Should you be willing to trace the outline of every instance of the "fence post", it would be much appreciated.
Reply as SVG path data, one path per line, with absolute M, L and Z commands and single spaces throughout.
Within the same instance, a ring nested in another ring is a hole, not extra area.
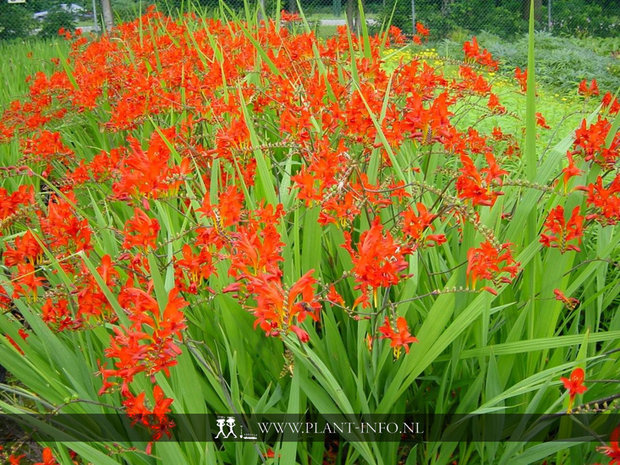
M 411 0 L 412 18 L 412 32 L 415 36 L 416 32 L 416 17 L 415 4 L 415 0 Z
M 548 2 L 547 7 L 548 5 L 548 31 L 551 32 L 552 30 L 552 9 L 551 11 L 552 5 L 552 0 L 547 0 Z

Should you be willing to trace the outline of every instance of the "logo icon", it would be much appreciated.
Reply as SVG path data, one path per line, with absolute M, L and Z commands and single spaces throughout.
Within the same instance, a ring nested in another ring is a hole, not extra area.
M 215 437 L 215 439 L 221 438 L 223 439 L 227 439 L 232 436 L 234 438 L 238 438 L 234 430 L 236 423 L 236 419 L 233 417 L 228 417 L 226 418 L 217 418 L 216 423 L 218 428 L 218 432 Z M 229 431 L 224 431 L 227 429 Z

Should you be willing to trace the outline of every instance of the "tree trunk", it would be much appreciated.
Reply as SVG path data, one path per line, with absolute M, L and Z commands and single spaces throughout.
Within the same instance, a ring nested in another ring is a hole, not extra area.
M 110 0 L 101 0 L 102 16 L 103 14 L 104 31 L 109 33 L 112 29 L 114 25 L 113 13 L 111 7 Z
M 358 0 L 347 0 L 346 9 L 347 23 L 351 32 L 355 33 L 359 35 L 361 32 L 361 22 L 359 10 L 358 5 Z

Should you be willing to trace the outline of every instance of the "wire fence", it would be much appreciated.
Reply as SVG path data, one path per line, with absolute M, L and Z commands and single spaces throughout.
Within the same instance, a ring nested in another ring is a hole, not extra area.
M 475 32 L 485 31 L 508 39 L 526 32 L 530 0 L 361 0 L 369 27 L 376 30 L 389 21 L 407 33 L 415 32 L 415 22 L 420 22 L 430 29 L 435 38 L 445 37 L 456 32 Z M 102 14 L 108 2 L 116 22 L 132 19 L 145 9 L 145 4 L 134 0 L 0 0 L 0 40 L 34 37 L 46 38 L 56 36 L 61 28 L 68 30 L 80 29 L 84 32 L 100 32 L 104 23 Z M 620 24 L 620 0 L 534 0 L 537 30 L 544 30 L 556 35 L 579 36 L 617 37 Z M 281 0 L 281 6 L 288 12 L 298 12 L 300 5 L 306 17 L 321 36 L 336 33 L 337 27 L 348 23 L 346 19 L 358 17 L 358 0 L 300 0 Z M 160 10 L 173 12 L 181 7 L 181 0 L 161 0 Z M 199 0 L 199 5 L 214 12 L 218 10 L 220 0 Z M 259 0 L 266 13 L 274 12 L 276 7 L 275 0 Z M 227 5 L 234 9 L 243 10 L 243 0 L 227 0 Z

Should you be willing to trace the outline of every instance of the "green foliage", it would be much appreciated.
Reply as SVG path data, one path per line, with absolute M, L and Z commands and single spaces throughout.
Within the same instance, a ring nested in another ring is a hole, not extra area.
M 552 3 L 553 15 L 557 19 L 553 21 L 553 32 L 571 37 L 578 36 L 588 36 L 611 37 L 618 35 L 618 25 L 620 22 L 620 9 L 617 1 L 610 1 L 596 2 L 581 0 L 565 0 Z
M 524 16 L 523 0 L 442 0 L 415 0 L 416 19 L 429 27 L 434 37 L 444 37 L 456 30 L 463 29 L 476 33 L 484 31 L 508 38 L 527 33 L 527 20 Z M 587 36 L 614 37 L 619 21 L 617 2 L 606 0 L 595 2 L 584 0 L 574 0 L 558 1 L 546 0 L 537 11 L 536 30 L 548 30 L 548 2 L 551 1 L 553 33 L 568 36 Z M 385 3 L 382 19 L 388 20 L 396 2 L 396 9 L 392 23 L 407 32 L 411 32 L 411 0 L 392 0 Z
M 24 6 L 20 4 L 7 4 L 5 0 L 2 1 L 0 1 L 0 40 L 5 39 L 13 39 L 27 37 L 30 33 L 33 27 L 33 22 L 31 12 Z
M 561 92 L 574 92 L 582 79 L 596 79 L 602 92 L 610 91 L 614 93 L 620 86 L 620 62 L 613 52 L 618 50 L 618 38 L 599 39 L 595 38 L 579 39 L 571 39 L 553 36 L 547 33 L 541 32 L 536 34 L 536 47 L 537 51 L 536 68 L 539 83 Z M 477 35 L 480 46 L 488 49 L 494 57 L 500 58 L 502 70 L 511 78 L 516 67 L 523 68 L 527 66 L 527 36 L 524 35 L 515 40 L 505 40 L 493 34 L 482 33 Z M 463 55 L 461 43 L 470 37 L 464 32 L 453 32 L 450 37 L 437 44 L 437 48 L 440 53 L 459 60 Z
M 74 15 L 63 10 L 57 9 L 59 10 L 50 11 L 43 21 L 41 29 L 38 34 L 40 36 L 44 38 L 50 38 L 56 36 L 61 28 L 68 31 L 75 31 L 76 23 Z

